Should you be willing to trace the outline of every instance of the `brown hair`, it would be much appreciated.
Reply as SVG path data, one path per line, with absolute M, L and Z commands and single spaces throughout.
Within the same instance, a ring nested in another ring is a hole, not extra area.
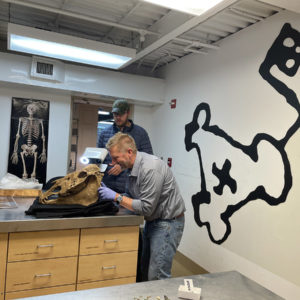
M 116 146 L 118 150 L 119 151 L 124 152 L 129 149 L 132 149 L 134 154 L 135 153 L 137 152 L 137 148 L 134 140 L 130 135 L 119 132 L 117 133 L 109 139 L 106 145 L 106 147 L 109 151 L 112 147 Z

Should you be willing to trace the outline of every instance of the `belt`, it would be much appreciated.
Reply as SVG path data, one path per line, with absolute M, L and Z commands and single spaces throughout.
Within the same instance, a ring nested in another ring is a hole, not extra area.
M 166 221 L 175 220 L 183 216 L 184 216 L 184 212 L 180 213 L 182 214 L 177 215 L 177 216 L 170 219 L 162 219 L 160 218 L 154 219 L 150 221 L 145 221 L 147 222 L 151 223 L 150 222 L 162 221 Z
M 184 212 L 182 212 L 182 213 L 172 219 L 177 219 L 183 216 L 184 216 Z

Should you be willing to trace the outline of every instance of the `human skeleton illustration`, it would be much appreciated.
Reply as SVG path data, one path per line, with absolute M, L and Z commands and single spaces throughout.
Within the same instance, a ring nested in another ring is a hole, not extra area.
M 45 140 L 43 120 L 33 117 L 34 113 L 38 112 L 39 108 L 36 103 L 30 103 L 27 107 L 28 117 L 20 117 L 18 124 L 18 130 L 16 135 L 16 139 L 14 145 L 14 149 L 11 158 L 12 163 L 16 165 L 19 161 L 18 154 L 18 143 L 21 136 L 23 136 L 27 142 L 21 145 L 21 150 L 20 154 L 22 161 L 23 167 L 23 171 L 22 178 L 27 180 L 28 176 L 26 165 L 26 157 L 33 157 L 34 161 L 34 164 L 32 172 L 30 176 L 32 179 L 36 179 L 36 171 L 37 159 L 40 159 L 40 163 L 45 163 L 47 160 L 46 153 Z M 38 150 L 37 141 L 41 138 L 42 140 L 42 152 L 38 157 Z

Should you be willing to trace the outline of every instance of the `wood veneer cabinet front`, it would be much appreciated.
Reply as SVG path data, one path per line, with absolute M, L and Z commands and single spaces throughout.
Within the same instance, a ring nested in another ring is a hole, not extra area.
M 59 230 L 26 232 L 9 233 L 6 272 L 5 299 L 42 295 L 67 291 L 75 291 L 76 287 L 77 270 L 80 229 L 71 229 L 69 230 Z
M 32 289 L 36 289 L 50 287 L 60 286 L 65 285 L 76 284 L 77 257 L 66 257 L 68 258 L 63 258 L 39 260 L 28 261 L 9 263 L 7 265 L 6 292 L 18 291 Z
M 137 255 L 139 232 L 139 226 L 128 226 L 124 227 L 96 228 L 82 229 L 81 232 L 78 272 L 78 288 L 80 289 L 113 285 L 122 284 L 121 282 L 130 283 L 135 282 L 137 263 Z
M 11 233 L 9 239 L 9 243 L 8 262 L 41 259 L 76 256 L 78 255 L 79 233 L 79 229 L 75 229 L 73 230 L 69 230 L 29 232 L 25 232 Z
M 137 251 L 132 251 L 130 252 L 125 252 L 106 254 L 95 255 L 85 256 L 80 256 L 79 261 L 78 279 L 78 283 L 107 280 L 112 279 L 131 277 L 136 275 L 137 259 Z
M 136 250 L 138 249 L 139 226 L 127 226 L 125 227 L 94 228 L 84 229 L 81 230 L 80 255 L 84 255 L 106 253 L 120 252 Z
M 129 277 L 117 279 L 107 280 L 91 282 L 87 283 L 77 284 L 77 290 L 91 289 L 119 285 L 135 283 L 136 281 L 136 276 L 132 277 Z
M 80 229 L 56 230 L 29 232 L 0 233 L 0 300 L 12 299 L 93 288 L 107 286 L 131 283 L 135 282 L 136 275 L 139 226 L 125 226 L 121 227 L 94 228 Z
M 0 233 L 0 300 L 3 300 L 4 298 L 5 284 L 5 277 L 7 254 L 7 250 L 8 234 L 6 233 Z
M 30 290 L 15 292 L 10 292 L 6 293 L 5 298 L 5 300 L 10 299 L 16 299 L 21 298 L 38 296 L 45 295 L 53 294 L 57 293 L 70 292 L 75 291 L 75 285 L 68 285 L 66 286 L 62 286 L 50 288 L 46 288 L 40 289 Z

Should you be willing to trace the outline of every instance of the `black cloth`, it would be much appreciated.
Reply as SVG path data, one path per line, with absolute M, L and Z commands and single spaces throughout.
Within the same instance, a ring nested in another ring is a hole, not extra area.
M 58 177 L 54 177 L 49 180 L 48 181 L 47 183 L 43 185 L 43 190 L 47 190 L 51 188 L 54 183 L 54 181 L 58 180 L 59 179 L 65 177 L 63 176 L 56 176 Z
M 25 214 L 29 215 L 33 215 L 37 218 L 45 218 L 76 217 L 98 216 L 107 215 L 115 215 L 119 211 L 119 207 L 115 202 L 108 200 L 101 200 L 87 206 L 80 205 L 76 204 L 72 205 L 44 204 L 39 203 L 38 198 L 36 198 L 33 203 L 25 213 Z

